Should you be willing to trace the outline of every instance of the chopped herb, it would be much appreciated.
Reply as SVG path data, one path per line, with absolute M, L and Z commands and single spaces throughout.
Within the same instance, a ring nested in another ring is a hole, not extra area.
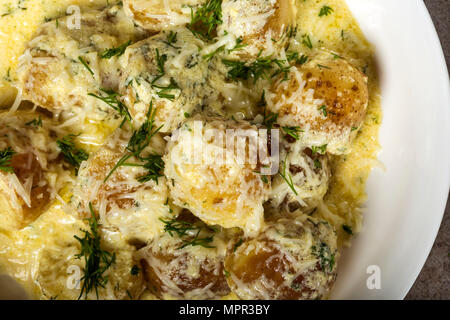
M 233 248 L 233 252 L 235 252 L 239 246 L 241 246 L 243 244 L 243 240 L 241 237 L 236 244 L 235 244 Z
M 231 276 L 230 272 L 224 269 L 224 273 L 225 277 L 230 277 Z
M 223 45 L 217 48 L 217 49 L 210 53 L 205 55 L 203 55 L 203 59 L 206 59 L 204 60 L 209 61 L 217 54 L 224 51 L 225 49 L 225 45 Z
M 14 170 L 12 166 L 11 165 L 11 161 L 12 157 L 16 152 L 10 147 L 9 147 L 1 151 L 0 152 L 0 170 L 6 172 L 10 173 L 14 173 Z
M 106 50 L 102 53 L 101 58 L 104 59 L 109 59 L 115 56 L 119 57 L 124 54 L 126 49 L 131 43 L 131 41 L 129 41 L 123 44 L 118 47 L 114 47 Z
M 303 54 L 299 57 L 299 53 L 297 52 L 292 52 L 287 54 L 287 60 L 290 62 L 294 61 L 296 65 L 301 65 L 305 64 L 308 60 L 308 56 L 307 56 Z
M 87 62 L 80 56 L 78 58 L 79 60 L 84 66 L 91 74 L 92 75 L 94 75 L 94 73 L 90 67 L 89 66 Z
M 259 79 L 263 79 L 268 80 L 272 78 L 281 73 L 284 73 L 285 79 L 287 79 L 288 72 L 291 66 L 284 60 L 275 59 L 268 57 L 260 57 L 253 62 L 249 64 L 245 62 L 241 61 L 222 59 L 225 66 L 229 67 L 228 74 L 228 78 L 236 81 L 237 79 L 246 80 L 252 78 L 254 83 Z
M 239 36 L 236 40 L 236 42 L 235 46 L 231 49 L 227 50 L 229 54 L 230 53 L 234 51 L 240 50 L 248 45 L 244 43 L 243 44 L 243 39 L 240 37 Z
M 183 243 L 184 244 L 176 249 L 182 249 L 188 246 L 201 246 L 207 248 L 214 248 L 210 244 L 213 240 L 214 236 L 204 237 L 199 237 L 200 233 L 204 228 L 196 226 L 190 222 L 175 219 L 167 220 L 160 218 L 159 220 L 165 224 L 164 229 L 165 233 L 167 231 L 172 238 L 175 234 L 182 239 Z M 211 231 L 216 231 L 212 228 L 205 228 Z M 194 236 L 191 235 L 195 232 Z
M 279 171 L 278 173 L 285 181 L 294 193 L 295 195 L 299 195 L 298 194 L 296 190 L 293 182 L 292 177 L 287 171 L 286 173 L 286 160 L 282 162 L 283 164 L 283 172 L 281 172 Z
M 82 149 L 76 147 L 75 144 L 74 139 L 78 135 L 70 134 L 56 141 L 57 145 L 61 151 L 66 161 L 74 167 L 75 171 L 75 175 L 77 175 L 81 162 L 87 160 L 89 156 L 87 152 Z
M 185 118 L 189 118 L 190 116 L 191 115 L 187 112 L 184 113 Z
M 88 93 L 88 95 L 96 98 L 103 101 L 113 109 L 118 112 L 120 116 L 124 117 L 124 119 L 121 125 L 122 126 L 125 121 L 127 121 L 131 124 L 132 119 L 128 109 L 125 105 L 120 99 L 119 101 L 120 94 L 112 90 L 103 89 L 99 89 L 106 95 L 104 96 L 99 96 L 93 93 Z
M 302 130 L 300 130 L 300 127 L 296 126 L 291 127 L 287 126 L 283 127 L 282 128 L 282 129 L 286 134 L 290 136 L 296 140 L 299 140 L 299 132 L 302 132 Z
M 82 283 L 82 288 L 78 300 L 84 295 L 86 300 L 89 293 L 94 290 L 98 300 L 98 288 L 100 287 L 104 288 L 108 280 L 108 276 L 104 276 L 104 274 L 107 270 L 115 261 L 116 257 L 115 253 L 111 253 L 101 248 L 98 220 L 92 206 L 92 203 L 89 203 L 89 208 L 92 216 L 88 219 L 90 230 L 80 230 L 85 233 L 83 239 L 75 235 L 74 238 L 80 242 L 81 246 L 81 252 L 75 256 L 77 259 L 84 258 L 85 264 L 84 271 L 84 275 L 81 279 Z
M 321 162 L 317 159 L 316 160 L 315 158 L 314 163 L 315 168 L 320 169 L 322 168 L 322 166 Z
M 327 144 L 323 144 L 325 145 L 317 146 L 313 146 L 311 147 L 313 155 L 314 154 L 318 153 L 322 154 L 325 154 L 327 148 Z
M 303 35 L 303 37 L 302 44 L 309 48 L 310 49 L 314 48 L 313 47 L 311 40 L 309 35 Z
M 176 49 L 180 49 L 180 48 L 173 45 L 173 44 L 177 42 L 177 32 L 170 31 L 170 32 L 167 37 L 167 41 L 162 41 L 166 44 Z
M 350 235 L 353 235 L 353 232 L 351 227 L 347 225 L 342 225 L 343 230 Z
M 158 183 L 158 177 L 162 176 L 161 172 L 164 167 L 164 163 L 160 155 L 156 155 L 142 156 L 141 154 L 143 151 L 150 143 L 151 138 L 159 132 L 163 125 L 155 129 L 154 119 L 156 113 L 156 109 L 153 109 L 153 102 L 151 102 L 147 113 L 145 121 L 138 130 L 134 130 L 126 148 L 127 152 L 116 164 L 105 178 L 104 181 L 105 183 L 113 173 L 120 167 L 125 166 L 142 167 L 149 171 L 144 175 L 137 178 L 138 181 L 143 183 L 152 180 Z M 126 163 L 133 156 L 137 158 L 142 163 Z
M 319 17 L 327 16 L 334 12 L 334 10 L 330 7 L 326 5 L 321 8 L 319 13 Z
M 324 117 L 327 117 L 328 112 L 327 111 L 326 105 L 323 105 L 317 108 L 319 109 L 317 110 L 322 111 Z
M 317 257 L 320 259 L 320 264 L 323 271 L 327 271 L 327 267 L 330 272 L 333 270 L 335 263 L 335 255 L 331 253 L 331 251 L 327 244 L 321 242 L 319 248 L 315 247 L 317 246 L 312 246 L 312 253 Z
M 34 119 L 26 123 L 27 126 L 42 127 L 42 120 L 40 115 L 37 119 Z
M 140 270 L 139 266 L 135 265 L 134 264 L 130 271 L 130 274 L 134 276 L 137 276 L 139 273 L 141 269 Z
M 332 69 L 329 67 L 324 65 L 318 64 L 316 65 L 320 68 L 327 69 Z
M 222 0 L 208 0 L 205 4 L 201 6 L 196 10 L 195 15 L 192 7 L 191 10 L 191 22 L 187 27 L 194 35 L 203 37 L 207 39 L 211 39 L 214 31 L 215 31 L 218 25 L 222 24 Z
M 352 126 L 351 131 L 355 131 L 358 130 L 358 127 L 353 127 Z

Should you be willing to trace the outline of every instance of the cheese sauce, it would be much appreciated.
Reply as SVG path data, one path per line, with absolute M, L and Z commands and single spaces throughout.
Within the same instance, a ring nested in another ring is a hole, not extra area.
M 56 112 L 43 121 L 49 129 L 32 130 L 28 124 L 38 117 L 35 109 L 25 102 L 20 105 L 20 131 L 29 141 L 25 147 L 33 151 L 43 172 L 41 185 L 49 190 L 48 205 L 41 215 L 18 222 L 17 215 L 22 214 L 18 207 L 27 205 L 27 192 L 22 190 L 22 195 L 10 180 L 14 174 L 0 174 L 0 272 L 11 276 L 24 286 L 31 297 L 41 299 L 76 299 L 80 297 L 80 278 L 85 267 L 83 258 L 79 260 L 80 244 L 74 236 L 82 238 L 89 225 L 82 215 L 74 214 L 81 206 L 88 215 L 88 201 L 98 200 L 93 207 L 100 215 L 102 248 L 116 253 L 115 262 L 105 271 L 108 281 L 97 291 L 100 299 L 132 299 L 183 298 L 179 284 L 174 284 L 163 294 L 156 294 L 149 282 L 140 263 L 144 260 L 162 274 L 164 260 L 158 253 L 161 246 L 170 245 L 169 254 L 183 261 L 185 251 L 198 259 L 185 268 L 186 275 L 179 275 L 185 282 L 199 277 L 199 260 L 210 262 L 218 289 L 208 286 L 197 289 L 198 281 L 189 282 L 189 297 L 235 299 L 239 297 L 224 288 L 223 272 L 229 284 L 244 283 L 237 276 L 217 264 L 233 246 L 242 243 L 243 235 L 238 229 L 230 229 L 223 235 L 214 237 L 215 249 L 195 245 L 193 251 L 177 249 L 178 243 L 163 230 L 168 222 L 191 203 L 200 213 L 199 218 L 226 228 L 247 226 L 248 222 L 202 217 L 204 204 L 201 193 L 179 196 L 183 188 L 173 181 L 182 174 L 169 171 L 171 163 L 166 163 L 166 175 L 139 186 L 134 179 L 146 173 L 143 168 L 123 167 L 114 174 L 134 182 L 126 187 L 114 175 L 104 190 L 99 187 L 107 172 L 92 176 L 91 171 L 111 169 L 113 163 L 102 163 L 102 157 L 117 160 L 126 147 L 130 134 L 124 139 L 110 134 L 122 123 L 101 100 L 88 96 L 89 109 L 70 109 Z M 226 51 L 235 47 L 241 34 L 233 26 L 234 3 L 227 1 L 229 11 L 226 22 L 230 27 L 220 26 L 221 41 L 207 45 L 196 39 L 187 47 L 192 58 L 178 53 L 176 47 L 186 44 L 180 40 L 163 44 L 169 33 L 150 39 L 149 43 L 157 43 L 158 55 L 168 54 L 167 68 L 173 66 L 175 71 L 161 80 L 160 86 L 171 84 L 171 74 L 182 77 L 190 72 L 175 70 L 222 48 L 225 59 L 254 59 L 258 52 L 257 43 L 261 40 L 268 52 L 281 51 L 280 59 L 292 52 L 311 57 L 326 53 L 344 59 L 367 76 L 369 97 L 365 117 L 357 131 L 351 128 L 353 141 L 343 154 L 311 155 L 310 149 L 300 144 L 285 144 L 286 149 L 302 156 L 285 158 L 291 165 L 301 167 L 292 177 L 298 185 L 300 196 L 295 196 L 284 180 L 278 176 L 267 186 L 257 180 L 261 200 L 240 199 L 240 207 L 251 206 L 258 221 L 255 225 L 276 241 L 279 249 L 295 247 L 295 259 L 305 252 L 315 277 L 329 286 L 334 280 L 338 253 L 333 253 L 332 271 L 323 275 L 311 265 L 319 260 L 312 236 L 318 223 L 328 223 L 325 237 L 334 251 L 351 243 L 352 235 L 359 233 L 363 223 L 363 205 L 367 198 L 365 185 L 372 169 L 378 165 L 377 156 L 380 149 L 378 134 L 382 116 L 373 47 L 365 38 L 344 0 L 296 0 L 296 33 L 288 38 L 289 26 L 278 27 L 276 33 L 289 48 L 285 51 L 271 37 L 251 39 L 252 46 L 244 54 Z M 264 80 L 250 88 L 241 81 L 222 80 L 228 68 L 214 56 L 208 68 L 208 79 L 196 79 L 205 77 L 206 70 L 196 66 L 191 66 L 196 73 L 181 84 L 189 94 L 175 92 L 173 100 L 163 100 L 159 87 L 152 86 L 151 81 L 141 90 L 138 77 L 158 76 L 158 68 L 138 70 L 139 64 L 128 61 L 133 49 L 147 64 L 150 54 L 143 49 L 151 34 L 162 27 L 148 27 L 149 19 L 137 20 L 135 30 L 119 8 L 120 21 L 131 29 L 115 38 L 103 37 L 108 31 L 97 31 L 99 44 L 98 55 L 107 47 L 116 47 L 130 39 L 133 43 L 130 51 L 106 64 L 89 63 L 97 77 L 94 81 L 82 65 L 77 72 L 83 73 L 74 87 L 99 96 L 103 95 L 99 74 L 121 73 L 113 85 L 124 92 L 124 103 L 131 108 L 137 103 L 139 123 L 145 122 L 146 108 L 151 101 L 168 107 L 171 113 L 160 116 L 172 119 L 170 130 L 166 128 L 153 139 L 147 151 L 162 154 L 169 151 L 167 134 L 174 130 L 187 131 L 178 124 L 194 112 L 239 120 L 252 119 L 258 114 L 258 103 L 268 82 Z M 108 0 L 5 0 L 0 5 L 0 73 L 0 119 L 9 117 L 8 108 L 17 109 L 21 100 L 19 58 L 25 51 L 43 23 L 53 23 L 55 31 L 59 20 L 64 21 L 67 8 L 73 4 L 80 6 L 82 13 L 94 8 L 103 8 Z M 304 207 L 304 213 L 314 215 L 314 222 L 303 222 L 307 231 L 301 241 L 283 237 L 276 226 L 264 227 L 262 203 L 267 200 L 266 218 L 283 205 Z M 54 140 L 70 134 L 76 135 L 77 144 L 92 156 L 83 163 L 77 178 L 69 165 L 52 165 L 59 156 Z M 251 30 L 258 27 L 271 10 L 258 8 L 254 17 L 243 17 Z M 146 10 L 141 1 L 125 1 L 125 12 L 130 14 L 130 8 Z M 191 14 L 185 8 L 177 13 L 175 26 L 186 23 L 186 14 Z M 120 201 L 111 206 L 105 199 L 115 192 L 119 194 Z M 94 50 L 76 47 L 72 58 Z M 250 241 L 236 251 L 257 251 Z M 75 47 L 83 41 L 74 38 L 65 39 Z M 157 19 L 168 17 L 159 7 Z M 306 268 L 296 261 L 295 273 Z M 85 298 L 96 299 L 96 293 L 92 290 Z M 9 145 L 0 138 L 0 151 Z M 316 297 L 326 298 L 327 294 L 321 291 Z M 184 176 L 194 176 L 199 173 L 184 172 Z M 325 5 L 331 9 L 327 14 L 322 11 Z M 221 187 L 203 181 L 204 186 Z M 18 200 L 12 204 L 11 191 Z M 240 297 L 255 297 L 247 292 Z M 67 58 L 65 71 L 72 62 Z M 293 279 L 284 278 L 283 286 Z M 158 212 L 157 216 L 148 217 L 151 212 Z M 273 7 L 276 0 L 266 2 Z M 251 167 L 249 175 L 256 176 Z M 170 195 L 170 189 L 179 193 Z M 272 196 L 265 190 L 270 187 Z M 50 114 L 40 109 L 40 114 Z M 45 145 L 41 141 L 52 141 Z

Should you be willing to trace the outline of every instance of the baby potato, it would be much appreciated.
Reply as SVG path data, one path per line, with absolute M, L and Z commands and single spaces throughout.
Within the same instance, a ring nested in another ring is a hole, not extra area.
M 268 198 L 270 190 L 270 179 L 260 176 L 260 163 L 255 159 L 251 159 L 250 151 L 259 140 L 257 127 L 246 122 L 232 121 L 225 121 L 213 118 L 205 119 L 196 117 L 190 119 L 174 132 L 171 140 L 168 144 L 164 160 L 166 165 L 165 172 L 170 190 L 170 195 L 176 205 L 190 210 L 193 214 L 209 224 L 221 226 L 225 228 L 239 227 L 249 234 L 256 234 L 263 225 L 263 204 Z M 241 133 L 247 136 L 228 138 L 235 134 Z M 235 141 L 234 148 L 229 141 Z M 232 134 L 228 135 L 231 130 Z
M 144 266 L 148 289 L 160 299 L 216 299 L 226 295 L 230 292 L 224 274 L 223 263 L 227 249 L 226 244 L 225 234 L 209 227 L 191 214 L 182 213 L 178 218 L 164 220 L 166 231 L 144 248 L 140 252 Z
M 316 208 L 327 192 L 330 178 L 331 172 L 328 162 L 328 157 L 323 149 L 322 150 L 315 148 L 312 149 L 304 147 L 301 142 L 296 141 L 292 143 L 283 142 L 280 154 L 280 172 L 286 177 L 290 176 L 292 179 L 292 188 L 288 185 L 281 175 L 275 176 L 272 181 L 272 188 L 269 203 L 276 211 L 292 212 L 298 210 L 305 214 L 309 214 Z
M 336 263 L 338 258 L 337 245 L 337 238 L 334 230 L 328 223 L 306 215 L 300 215 L 293 219 L 282 219 L 268 222 L 265 228 L 257 237 L 248 239 L 241 244 L 237 243 L 237 248 L 229 252 L 225 260 L 225 269 L 228 276 L 227 281 L 232 291 L 242 299 L 263 299 L 296 300 L 319 299 L 326 298 L 336 277 Z
M 127 15 L 133 19 L 136 24 L 152 32 L 160 32 L 169 28 L 185 25 L 190 22 L 191 14 L 191 7 L 195 7 L 205 2 L 205 0 L 174 0 L 170 1 L 166 0 L 124 0 L 123 3 L 124 9 Z
M 161 132 L 172 132 L 194 109 L 202 104 L 203 94 L 202 87 L 206 80 L 207 67 L 199 53 L 199 49 L 204 43 L 198 39 L 188 30 L 183 27 L 169 32 L 164 32 L 128 47 L 120 62 L 124 71 L 121 80 L 120 91 L 123 95 L 124 101 L 133 117 L 138 123 L 142 121 L 151 102 L 156 109 L 155 123 L 158 127 L 162 125 Z
M 136 31 L 131 20 L 124 13 L 119 6 L 112 6 L 102 10 L 92 10 L 81 14 L 80 25 L 75 24 L 73 15 L 44 23 L 38 30 L 37 34 L 28 44 L 24 55 L 20 58 L 17 72 L 18 78 L 18 87 L 22 94 L 23 99 L 28 100 L 55 113 L 63 111 L 74 111 L 77 107 L 83 109 L 85 114 L 89 110 L 99 117 L 104 117 L 113 112 L 105 103 L 87 94 L 100 88 L 117 89 L 118 83 L 117 56 L 109 56 L 107 50 L 125 45 L 130 41 L 143 38 L 144 34 L 142 31 Z
M 273 55 L 286 45 L 289 38 L 295 30 L 297 9 L 295 4 L 295 0 L 222 0 L 222 19 L 223 23 L 219 25 L 217 31 L 219 36 L 232 35 L 236 40 L 240 39 L 245 46 L 239 50 L 233 51 L 233 55 L 242 58 L 252 59 L 260 55 L 265 56 Z
M 140 161 L 126 149 L 132 136 L 129 132 L 118 128 L 108 139 L 103 146 L 86 161 L 81 164 L 71 200 L 71 205 L 78 213 L 82 217 L 90 216 L 89 203 L 100 216 L 100 223 L 111 228 L 119 230 L 125 239 L 130 243 L 138 245 L 143 245 L 162 232 L 164 225 L 159 219 L 168 216 L 171 211 L 168 200 L 168 192 L 165 178 L 160 171 L 164 165 L 159 155 L 163 153 L 164 147 L 164 140 L 158 134 L 152 137 L 150 145 L 144 149 L 140 156 L 149 160 L 145 162 Z M 144 167 L 148 164 L 153 164 L 157 172 L 152 174 Z M 115 167 L 121 160 L 127 165 Z
M 5 224 L 15 228 L 20 228 L 34 221 L 49 205 L 54 198 L 57 191 L 61 188 L 61 184 L 65 174 L 61 163 L 57 159 L 59 155 L 55 140 L 50 132 L 51 120 L 43 119 L 36 114 L 17 112 L 13 115 L 6 112 L 0 115 L 0 191 L 2 198 L 3 209 L 0 209 L 0 215 L 4 215 Z
M 344 59 L 328 53 L 323 53 L 305 64 L 293 66 L 288 75 L 288 80 L 284 80 L 284 75 L 280 76 L 272 85 L 266 96 L 269 109 L 273 112 L 279 113 L 278 123 L 282 125 L 297 126 L 302 130 L 301 141 L 308 147 L 321 147 L 326 145 L 326 151 L 332 154 L 345 154 L 349 152 L 351 143 L 363 121 L 368 103 L 369 95 L 366 76 Z

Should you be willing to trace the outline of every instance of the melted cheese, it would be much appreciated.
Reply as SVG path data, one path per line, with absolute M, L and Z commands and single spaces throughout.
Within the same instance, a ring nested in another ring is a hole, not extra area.
M 159 244 L 169 251 L 172 239 L 163 232 L 163 226 L 156 217 L 171 217 L 169 208 L 165 204 L 169 193 L 179 206 L 187 207 L 208 223 L 242 227 L 250 235 L 263 227 L 263 202 L 269 198 L 269 187 L 262 184 L 260 177 L 249 168 L 250 181 L 242 181 L 242 168 L 231 165 L 219 179 L 211 178 L 202 170 L 174 166 L 170 155 L 166 155 L 166 175 L 170 179 L 161 178 L 157 186 L 152 182 L 140 187 L 134 181 L 142 172 L 135 168 L 126 168 L 118 171 L 126 180 L 111 179 L 107 189 L 102 189 L 95 176 L 87 173 L 93 166 L 95 157 L 84 163 L 77 179 L 61 167 L 46 173 L 46 179 L 52 187 L 52 199 L 47 210 L 25 227 L 16 219 L 15 212 L 22 201 L 26 204 L 30 197 L 30 181 L 18 184 L 14 177 L 0 180 L 0 187 L 7 192 L 0 192 L 1 213 L 0 236 L 0 269 L 16 279 L 27 288 L 32 297 L 77 299 L 80 289 L 68 289 L 67 280 L 71 275 L 70 266 L 82 268 L 85 264 L 74 256 L 80 252 L 79 243 L 72 237 L 88 227 L 73 205 L 77 200 L 85 209 L 87 202 L 99 197 L 96 208 L 101 214 L 101 231 L 102 245 L 107 249 L 118 253 L 116 264 L 105 274 L 110 278 L 105 289 L 100 289 L 100 297 L 107 299 L 145 298 L 156 298 L 146 289 L 141 272 L 136 278 L 129 273 L 132 266 L 139 263 L 135 246 L 129 244 L 136 240 L 144 242 L 165 236 Z M 362 224 L 362 206 L 366 198 L 365 182 L 372 168 L 377 165 L 378 131 L 381 121 L 381 109 L 372 47 L 365 39 L 343 0 L 329 0 L 301 1 L 296 2 L 298 35 L 290 40 L 289 50 L 314 56 L 318 49 L 332 50 L 347 59 L 350 63 L 368 74 L 370 99 L 365 120 L 347 155 L 331 157 L 329 164 L 332 174 L 329 181 L 312 170 L 310 161 L 302 157 L 289 156 L 287 161 L 306 167 L 306 174 L 295 177 L 300 196 L 296 200 L 307 203 L 310 197 L 317 209 L 314 214 L 326 220 L 338 232 L 338 245 L 349 244 L 349 236 L 341 227 L 346 224 L 358 233 Z M 0 7 L 7 15 L 1 17 L 0 46 L 4 54 L 0 59 L 0 106 L 11 107 L 11 113 L 22 107 L 23 92 L 18 95 L 12 85 L 17 79 L 16 71 L 19 57 L 45 19 L 61 15 L 69 4 L 76 3 L 82 6 L 105 4 L 106 0 L 20 1 L 26 10 L 18 8 L 19 0 L 6 0 Z M 184 99 L 173 104 L 167 102 L 167 116 L 174 121 L 169 133 L 184 121 L 185 112 L 202 112 L 204 107 L 216 115 L 226 116 L 234 115 L 239 119 L 253 119 L 258 112 L 257 103 L 267 82 L 260 82 L 254 86 L 244 82 L 231 82 L 224 78 L 227 71 L 220 66 L 220 58 L 209 63 L 207 75 L 201 72 L 194 76 L 201 80 L 197 85 L 203 95 L 197 102 L 186 104 Z M 94 112 L 73 108 L 68 113 L 55 116 L 51 134 L 61 136 L 68 133 L 82 133 L 78 139 L 90 153 L 97 151 L 113 158 L 121 156 L 119 150 L 125 147 L 127 140 L 114 137 L 107 139 L 121 121 L 110 123 Z M 106 63 L 100 62 L 95 53 L 83 51 L 94 72 L 94 77 L 80 67 L 82 90 L 77 91 L 81 96 L 89 90 L 95 89 L 119 69 L 136 72 L 129 76 L 139 75 L 139 66 L 134 70 L 124 63 L 126 55 Z M 287 261 L 294 264 L 297 270 L 307 270 L 315 259 L 309 253 L 315 238 L 308 232 L 298 241 L 280 237 L 278 226 L 265 232 L 284 250 Z M 237 30 L 222 42 L 230 50 L 241 32 L 258 29 L 274 14 L 270 8 L 259 12 L 247 11 L 252 15 L 242 16 L 246 30 Z M 71 77 L 62 72 L 69 64 L 57 65 L 52 73 L 61 85 L 54 89 L 55 99 L 65 95 L 57 90 L 78 90 Z M 187 61 L 188 53 L 172 53 L 166 64 L 167 70 L 180 78 L 184 75 L 178 71 Z M 262 277 L 257 285 L 250 287 L 232 273 L 231 278 L 245 294 L 256 288 L 262 294 L 273 285 L 270 279 Z M 21 66 L 32 63 L 36 69 L 50 68 L 53 57 L 33 56 L 27 51 L 20 61 Z M 126 210 L 104 199 L 116 195 L 121 188 L 127 190 L 119 196 L 125 203 L 132 198 L 143 204 L 143 212 L 134 208 Z M 286 54 L 272 40 L 274 33 L 270 30 L 258 39 L 268 51 L 284 59 Z M 169 26 L 184 22 L 178 14 L 173 14 L 171 2 L 163 1 L 165 8 L 170 8 L 159 17 L 150 17 L 167 23 L 166 16 L 173 21 Z M 93 36 L 100 50 L 121 44 L 129 38 L 112 39 L 102 36 Z M 49 142 L 37 133 L 31 135 L 32 144 L 55 152 L 54 139 Z M 214 200 L 217 191 L 227 191 L 231 200 L 225 204 L 210 202 L 205 206 L 203 202 L 205 195 Z M 273 187 L 277 197 L 292 193 L 278 176 L 274 181 Z M 206 248 L 196 247 L 190 253 L 198 261 L 212 256 Z M 196 49 L 188 50 L 190 55 L 197 53 L 201 62 L 201 55 L 213 52 L 220 44 L 204 49 L 201 43 Z M 193 291 L 189 297 L 214 297 L 207 285 L 201 290 Z M 147 90 L 143 90 L 142 95 L 147 101 L 137 108 L 143 116 L 154 93 L 146 97 Z M 197 277 L 199 272 L 198 264 L 192 262 L 185 271 L 189 276 Z M 327 17 L 318 17 L 322 5 L 330 5 L 335 11 Z M 245 249 L 247 253 L 265 250 L 257 241 Z M 160 136 L 151 147 L 163 154 L 164 144 Z M 64 38 L 64 47 L 69 50 L 73 44 L 56 30 L 55 39 Z M 127 78 L 105 82 L 123 88 Z M 198 185 L 212 189 L 210 193 L 198 192 L 190 194 Z M 318 283 L 324 279 L 311 273 L 307 283 Z M 94 100 L 86 100 L 89 108 L 105 106 Z M 166 150 L 181 154 L 184 146 L 172 146 Z M 301 264 L 296 263 L 296 257 L 306 253 L 308 258 Z M 45 42 L 43 38 L 36 38 L 28 46 L 32 47 Z M 302 44 L 308 36 L 313 46 L 312 50 Z M 73 58 L 77 58 L 81 50 L 67 52 Z M 233 4 L 229 4 L 230 17 L 236 16 Z M 217 242 L 220 257 L 226 245 Z M 230 203 L 235 207 L 232 211 L 222 210 Z M 328 183 L 329 188 L 324 200 L 320 200 Z M 179 130 L 189 135 L 188 127 L 182 126 Z M 173 263 L 176 268 L 183 259 L 178 257 Z M 45 167 L 45 156 L 40 156 L 39 163 Z M 292 280 L 293 275 L 286 275 L 285 284 Z M 105 141 L 113 146 L 107 151 L 104 147 Z M 11 141 L 15 147 L 21 147 L 21 142 Z M 252 196 L 253 190 L 259 190 L 259 196 Z M 238 298 L 232 293 L 224 298 Z M 176 206 L 169 200 L 170 207 L 176 210 Z M 47 41 L 48 47 L 53 47 L 52 41 Z M 305 146 L 298 144 L 296 152 Z M 164 79 L 163 86 L 171 79 Z M 167 38 L 165 33 L 159 42 Z M 88 298 L 95 299 L 94 292 Z M 131 0 L 124 3 L 139 3 Z M 1 150 L 7 144 L 0 144 Z M 65 106 L 74 102 L 66 101 Z M 283 30 L 288 26 L 281 24 Z

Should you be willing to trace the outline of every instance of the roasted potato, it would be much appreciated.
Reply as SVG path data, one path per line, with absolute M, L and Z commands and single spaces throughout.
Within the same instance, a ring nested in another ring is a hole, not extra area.
M 152 137 L 151 144 L 144 149 L 140 155 L 141 159 L 149 159 L 142 161 L 126 149 L 132 136 L 131 131 L 119 129 L 111 135 L 103 146 L 86 161 L 81 164 L 78 174 L 70 204 L 76 211 L 80 217 L 89 217 L 91 213 L 89 207 L 90 202 L 95 211 L 99 213 L 102 224 L 118 229 L 128 242 L 139 245 L 144 244 L 162 232 L 164 225 L 158 218 L 167 217 L 172 210 L 168 201 L 168 192 L 165 178 L 160 171 L 164 165 L 160 157 L 164 149 L 164 140 L 158 135 Z M 151 173 L 143 166 L 147 164 L 154 164 L 156 172 Z M 125 164 L 135 164 L 135 166 L 115 166 L 126 157 Z
M 326 298 L 336 277 L 336 264 L 338 257 L 336 233 L 328 223 L 306 215 L 300 215 L 293 219 L 282 219 L 268 222 L 265 228 L 257 237 L 245 240 L 242 244 L 237 243 L 234 250 L 230 251 L 225 260 L 225 269 L 228 276 L 227 281 L 232 291 L 242 299 L 265 299 L 296 300 L 317 299 Z
M 279 114 L 278 121 L 282 126 L 298 126 L 302 129 L 301 140 L 308 147 L 321 147 L 326 145 L 326 151 L 333 154 L 345 154 L 349 152 L 351 143 L 362 123 L 365 115 L 369 97 L 367 81 L 367 77 L 361 72 L 344 59 L 329 53 L 323 53 L 305 64 L 292 67 L 288 75 L 288 80 L 285 80 L 285 75 L 280 75 L 278 79 L 274 81 L 267 95 L 268 109 Z
M 144 266 L 148 289 L 159 298 L 164 299 L 174 298 L 183 299 L 210 299 L 219 298 L 226 295 L 230 292 L 224 275 L 223 263 L 227 249 L 225 234 L 217 229 L 212 229 L 190 214 L 183 213 L 176 219 L 164 220 L 166 227 L 166 232 L 157 238 L 140 251 Z
M 202 86 L 206 80 L 207 65 L 203 61 L 199 53 L 199 47 L 202 46 L 202 41 L 198 39 L 188 30 L 184 28 L 162 33 L 128 47 L 121 61 L 124 72 L 121 79 L 120 91 L 124 96 L 124 100 L 133 118 L 141 123 L 151 102 L 156 109 L 155 123 L 159 126 L 163 125 L 160 132 L 172 132 L 194 109 L 202 104 L 203 93 Z
M 327 192 L 331 174 L 331 170 L 328 163 L 328 157 L 323 149 L 313 148 L 314 149 L 306 148 L 300 142 L 294 141 L 290 144 L 283 140 L 280 156 L 280 172 L 286 179 L 292 178 L 292 186 L 288 185 L 285 180 L 280 174 L 275 176 L 272 181 L 272 187 L 271 194 L 268 205 L 276 210 L 274 212 L 283 211 L 291 212 L 299 210 L 304 213 L 309 214 L 316 208 Z
M 270 179 L 261 176 L 258 160 L 249 158 L 250 143 L 254 147 L 259 140 L 257 128 L 245 122 L 231 121 L 224 122 L 218 119 L 204 119 L 195 117 L 186 122 L 177 130 L 173 133 L 172 138 L 168 145 L 164 160 L 166 164 L 165 171 L 171 195 L 177 205 L 188 209 L 195 215 L 207 223 L 227 228 L 238 227 L 250 234 L 258 233 L 263 224 L 263 204 L 268 198 L 270 190 Z M 248 133 L 247 137 L 226 139 L 226 130 L 231 130 L 235 133 Z M 229 145 L 230 140 L 236 141 L 236 149 Z
M 123 3 L 126 14 L 130 16 L 136 24 L 152 32 L 160 32 L 176 26 L 182 26 L 190 22 L 191 14 L 191 7 L 195 7 L 204 3 L 207 0 L 177 0 L 173 1 L 161 0 L 124 0 Z
M 53 125 L 52 121 L 43 116 L 26 112 L 18 112 L 13 115 L 6 113 L 0 114 L 0 150 L 1 154 L 0 163 L 0 191 L 5 210 L 0 209 L 0 214 L 5 215 L 4 220 L 16 228 L 22 227 L 32 222 L 49 206 L 55 195 L 63 185 L 69 174 L 63 167 L 59 157 L 60 153 L 56 145 L 55 134 L 48 129 Z
M 235 40 L 240 39 L 245 46 L 239 50 L 233 51 L 232 56 L 236 56 L 250 60 L 258 56 L 269 56 L 274 54 L 286 45 L 289 39 L 295 31 L 297 9 L 294 0 L 222 0 L 222 19 L 223 23 L 219 25 L 217 31 L 219 36 L 233 36 Z

